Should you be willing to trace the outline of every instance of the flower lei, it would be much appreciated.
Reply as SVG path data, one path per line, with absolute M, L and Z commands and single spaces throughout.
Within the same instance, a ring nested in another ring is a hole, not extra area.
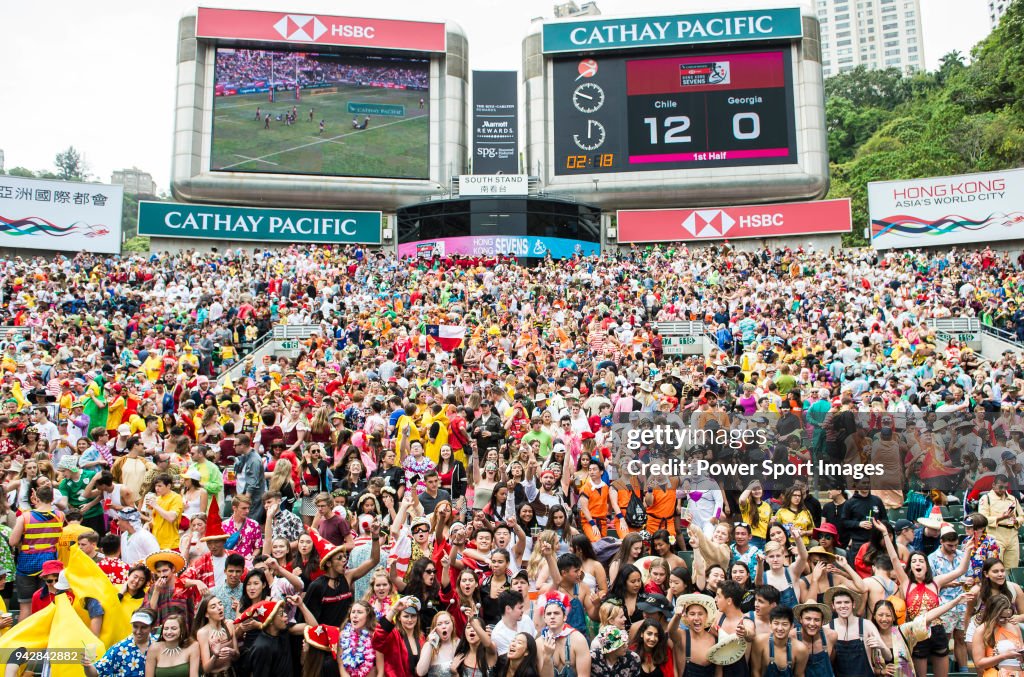
M 423 475 L 436 467 L 432 460 L 425 456 L 417 457 L 410 455 L 403 460 L 403 466 L 408 476 L 417 474 Z
M 341 633 L 339 640 L 339 656 L 341 663 L 345 668 L 350 677 L 365 677 L 375 665 L 375 651 L 372 645 L 371 634 L 368 630 L 364 629 L 356 631 L 352 628 L 351 624 L 347 624 Z

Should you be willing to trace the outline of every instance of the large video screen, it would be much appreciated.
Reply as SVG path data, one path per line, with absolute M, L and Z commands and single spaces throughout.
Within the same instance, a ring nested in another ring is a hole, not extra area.
M 425 179 L 429 178 L 429 59 L 406 56 L 320 53 L 222 48 L 216 49 L 214 114 L 212 134 L 211 170 L 220 171 L 390 178 Z
M 786 49 L 691 53 L 672 57 L 630 58 L 623 56 L 557 58 L 553 63 L 554 163 L 555 175 L 565 175 L 797 163 L 797 154 L 790 50 Z

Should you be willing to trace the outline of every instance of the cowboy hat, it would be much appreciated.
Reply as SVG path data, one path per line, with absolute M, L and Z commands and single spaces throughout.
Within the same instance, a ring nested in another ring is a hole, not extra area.
M 827 607 L 832 608 L 835 596 L 841 593 L 848 595 L 852 598 L 854 606 L 855 607 L 859 605 L 862 599 L 862 594 L 844 586 L 833 586 L 825 591 L 823 602 Z
M 815 554 L 831 558 L 834 560 L 838 557 L 835 553 L 830 552 L 820 546 L 816 546 L 808 549 L 807 553 L 808 557 Z
M 695 605 L 698 605 L 704 608 L 707 614 L 707 618 L 705 624 L 705 629 L 711 626 L 719 612 L 717 606 L 712 598 L 706 595 L 700 594 L 686 594 L 677 598 L 675 604 L 676 608 L 682 610 L 684 614 L 688 608 Z
M 747 647 L 747 642 L 743 639 L 735 635 L 720 631 L 717 643 L 707 652 L 707 659 L 711 664 L 724 666 L 736 663 L 744 657 Z
M 917 523 L 927 528 L 938 530 L 942 528 L 943 519 L 940 507 L 935 507 L 927 517 L 922 517 L 917 519 Z
M 830 607 L 822 603 L 809 602 L 805 603 L 799 604 L 793 608 L 794 615 L 798 620 L 803 612 L 807 610 L 816 610 L 821 613 L 823 618 L 822 623 L 826 624 L 830 622 L 832 618 L 832 611 Z

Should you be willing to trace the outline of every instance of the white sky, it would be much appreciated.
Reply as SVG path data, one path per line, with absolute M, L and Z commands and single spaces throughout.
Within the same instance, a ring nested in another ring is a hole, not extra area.
M 176 72 L 177 21 L 198 3 L 181 0 L 107 0 L 98 3 L 67 0 L 39 0 L 35 2 L 3 2 L 0 11 L 0 55 L 4 94 L 0 102 L 0 147 L 5 153 L 5 168 L 53 169 L 53 156 L 71 144 L 83 152 L 92 174 L 107 182 L 113 169 L 135 166 L 152 173 L 161 191 L 169 187 Z M 462 26 L 469 38 L 471 69 L 521 69 L 521 41 L 533 17 L 552 16 L 553 0 L 384 0 L 369 5 L 321 0 L 208 0 L 208 6 L 423 20 L 451 20 Z M 967 54 L 972 46 L 989 32 L 986 0 L 921 0 L 927 67 L 934 68 L 943 54 L 955 49 Z M 605 15 L 665 14 L 714 9 L 720 3 L 710 0 L 596 0 Z M 784 0 L 769 4 L 785 6 Z

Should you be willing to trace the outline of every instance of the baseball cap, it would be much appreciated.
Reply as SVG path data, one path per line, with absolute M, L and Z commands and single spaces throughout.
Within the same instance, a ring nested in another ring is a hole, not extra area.
M 654 614 L 655 613 L 660 613 L 666 618 L 671 617 L 673 610 L 673 606 L 664 595 L 653 593 L 648 593 L 641 596 L 637 603 L 637 607 L 644 613 Z
M 894 524 L 894 531 L 897 535 L 908 528 L 913 529 L 915 525 L 910 521 L 906 519 L 899 519 Z

